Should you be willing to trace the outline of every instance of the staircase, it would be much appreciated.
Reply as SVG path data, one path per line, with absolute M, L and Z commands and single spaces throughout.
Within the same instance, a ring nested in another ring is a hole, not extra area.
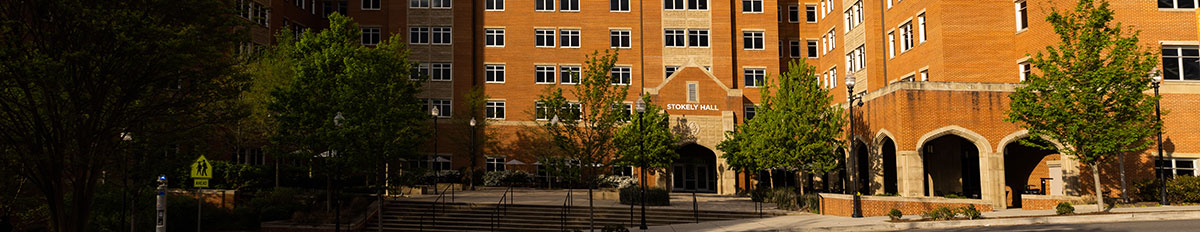
M 436 211 L 436 222 L 432 221 L 435 214 L 432 202 L 414 201 L 387 201 L 383 210 L 383 220 L 380 224 L 376 217 L 371 217 L 363 231 L 377 231 L 381 224 L 384 231 L 576 231 L 587 231 L 589 226 L 587 206 L 578 206 L 570 207 L 570 212 L 566 213 L 565 224 L 562 206 L 540 205 L 507 205 L 507 211 L 494 222 L 493 218 L 496 213 L 497 204 L 453 203 L 439 205 Z M 634 207 L 632 222 L 629 207 L 594 207 L 596 231 L 607 225 L 619 225 L 625 227 L 636 227 L 640 222 L 640 208 Z M 646 208 L 646 222 L 648 226 L 685 223 L 695 223 L 696 219 L 692 210 L 651 208 Z M 759 214 L 751 212 L 713 211 L 699 211 L 700 222 L 752 218 L 758 218 Z M 763 217 L 777 216 L 777 214 L 764 212 Z

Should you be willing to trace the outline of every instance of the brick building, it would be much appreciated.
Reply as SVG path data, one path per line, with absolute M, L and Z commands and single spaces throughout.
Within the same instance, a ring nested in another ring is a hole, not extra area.
M 632 104 L 640 93 L 648 94 L 671 114 L 672 127 L 688 140 L 679 150 L 682 158 L 666 175 L 658 175 L 654 184 L 678 190 L 732 194 L 746 185 L 736 170 L 727 168 L 716 146 L 734 126 L 753 116 L 754 104 L 759 101 L 759 87 L 792 60 L 801 60 L 820 69 L 820 79 L 844 108 L 847 91 L 844 78 L 852 76 L 858 81 L 853 90 L 865 103 L 853 111 L 857 125 L 854 143 L 865 194 L 895 194 L 907 197 L 955 195 L 978 199 L 995 207 L 1020 207 L 1022 195 L 1085 196 L 1091 191 L 1089 170 L 1070 158 L 1016 143 L 1028 135 L 1013 124 L 1004 122 L 1010 95 L 1029 71 L 1028 56 L 1057 41 L 1051 27 L 1043 19 L 1053 9 L 1073 9 L 1073 1 L 1027 0 L 795 0 L 791 1 L 757 0 L 723 1 L 699 0 L 630 1 L 626 0 L 414 0 L 270 1 L 271 32 L 286 24 L 301 28 L 321 28 L 319 15 L 336 11 L 352 16 L 362 27 L 364 44 L 372 44 L 392 36 L 404 36 L 420 69 L 431 77 L 422 96 L 448 120 L 439 120 L 435 167 L 452 170 L 468 166 L 535 171 L 540 144 L 528 130 L 546 119 L 535 116 L 537 94 L 548 87 L 573 85 L 568 74 L 579 71 L 588 53 L 614 47 L 621 52 L 612 74 L 614 84 L 631 86 L 626 104 Z M 1129 1 L 1111 0 L 1117 22 L 1140 31 L 1141 46 L 1161 51 L 1165 81 L 1162 85 L 1166 155 L 1171 161 L 1159 163 L 1175 175 L 1195 175 L 1200 151 L 1200 129 L 1187 121 L 1200 115 L 1200 70 L 1195 15 L 1196 0 Z M 461 142 L 467 119 L 474 117 L 492 122 L 488 133 L 501 140 L 482 159 L 471 165 Z M 1125 175 L 1130 183 L 1155 177 L 1155 150 L 1125 155 Z M 466 90 L 482 86 L 489 98 L 483 115 L 455 115 Z M 784 175 L 783 179 L 820 180 L 824 189 L 843 189 L 844 172 L 818 177 Z M 1113 196 L 1120 192 L 1118 164 L 1103 166 L 1104 187 Z

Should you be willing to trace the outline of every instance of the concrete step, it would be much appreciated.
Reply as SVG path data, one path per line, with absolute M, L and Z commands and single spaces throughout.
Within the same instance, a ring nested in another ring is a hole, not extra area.
M 589 225 L 589 217 L 588 206 L 573 205 L 566 215 L 564 226 L 563 205 L 504 205 L 508 209 L 497 222 L 495 218 L 497 204 L 461 203 L 452 202 L 436 204 L 437 210 L 432 209 L 435 204 L 431 202 L 413 201 L 389 201 L 384 204 L 382 222 L 378 221 L 374 217 L 369 220 L 365 231 L 376 231 L 381 227 L 386 231 L 492 231 L 561 231 L 565 225 L 565 230 L 587 230 Z M 660 225 L 690 223 L 695 223 L 697 219 L 691 209 L 646 208 L 647 225 Z M 595 226 L 599 229 L 607 225 L 631 226 L 630 207 L 594 207 Z M 712 221 L 751 218 L 759 218 L 759 214 L 752 212 L 724 211 L 706 211 L 699 211 L 699 221 Z M 632 223 L 640 223 L 641 209 L 635 206 Z M 777 215 L 764 212 L 764 217 Z M 436 223 L 432 220 L 434 214 L 437 218 Z

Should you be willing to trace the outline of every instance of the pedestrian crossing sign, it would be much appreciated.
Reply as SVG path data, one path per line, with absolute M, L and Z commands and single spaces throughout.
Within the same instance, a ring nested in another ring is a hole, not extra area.
M 202 155 L 191 165 L 191 177 L 195 179 L 211 179 L 212 175 L 212 167 L 209 161 Z

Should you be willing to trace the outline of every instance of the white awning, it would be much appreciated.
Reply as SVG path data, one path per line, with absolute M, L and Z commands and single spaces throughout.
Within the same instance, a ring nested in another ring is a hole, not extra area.
M 509 165 L 525 165 L 527 164 L 521 161 L 517 160 L 514 159 L 514 160 L 509 161 L 504 164 Z

